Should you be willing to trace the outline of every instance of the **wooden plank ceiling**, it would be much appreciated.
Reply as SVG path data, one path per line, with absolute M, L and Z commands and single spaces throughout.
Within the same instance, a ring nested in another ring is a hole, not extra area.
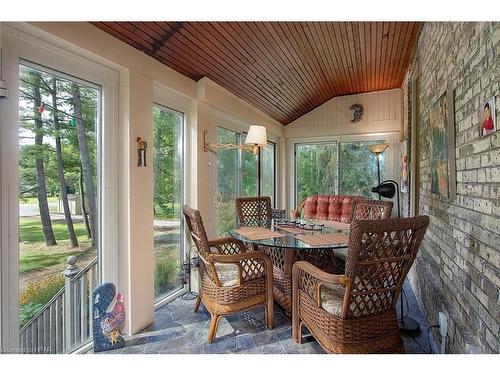
M 421 26 L 419 22 L 93 22 L 94 25 L 181 73 L 197 81 L 206 76 L 285 125 L 336 96 L 397 88 L 401 86 L 404 75 L 408 67 Z

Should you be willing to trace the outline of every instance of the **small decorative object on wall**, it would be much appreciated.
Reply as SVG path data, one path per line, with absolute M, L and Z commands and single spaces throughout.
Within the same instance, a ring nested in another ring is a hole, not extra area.
M 430 109 L 429 117 L 430 131 L 430 158 L 431 180 L 431 192 L 453 200 L 456 195 L 455 145 L 454 118 L 453 90 L 449 89 L 443 93 Z
M 125 311 L 123 294 L 119 293 L 116 296 L 116 301 L 111 312 L 106 311 L 115 297 L 116 289 L 115 284 L 109 283 L 105 283 L 95 289 L 92 296 L 93 310 L 93 330 L 94 352 L 98 352 L 125 347 L 125 341 L 121 333 L 125 320 Z
M 480 127 L 480 136 L 483 137 L 491 134 L 496 131 L 496 120 L 495 101 L 495 97 L 492 97 L 484 103 L 481 107 L 479 111 Z
M 364 111 L 364 109 L 362 105 L 360 104 L 354 104 L 349 107 L 349 108 L 352 112 L 353 111 L 351 122 L 354 123 L 358 122 L 362 119 Z
M 401 180 L 400 189 L 402 193 L 408 193 L 409 185 L 409 164 L 408 145 L 408 141 L 404 141 L 401 145 Z
M 147 142 L 142 140 L 142 138 L 138 137 L 137 138 L 137 143 L 138 151 L 137 149 L 138 155 L 138 159 L 137 166 L 142 167 L 148 166 L 147 165 L 146 160 L 146 156 Z

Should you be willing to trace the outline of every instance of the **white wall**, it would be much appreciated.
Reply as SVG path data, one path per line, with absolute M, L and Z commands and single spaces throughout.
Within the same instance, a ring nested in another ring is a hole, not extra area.
M 401 130 L 402 107 L 402 97 L 401 89 L 397 89 L 337 97 L 330 100 L 294 121 L 285 127 L 285 138 L 316 136 L 363 134 L 399 131 Z M 364 109 L 364 115 L 362 120 L 356 123 L 351 123 L 352 112 L 349 108 L 354 103 L 363 105 Z

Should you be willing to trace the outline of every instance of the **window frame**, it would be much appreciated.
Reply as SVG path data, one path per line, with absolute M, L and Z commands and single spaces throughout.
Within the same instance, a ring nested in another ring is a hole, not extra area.
M 118 224 L 116 220 L 118 216 L 118 176 L 114 172 L 118 167 L 118 72 L 83 56 L 69 51 L 47 41 L 31 35 L 32 29 L 29 25 L 20 24 L 21 30 L 12 26 L 3 24 L 0 35 L 2 42 L 2 66 L 9 93 L 8 99 L 0 102 L 1 109 L 0 120 L 2 127 L 1 149 L 0 153 L 2 186 L 1 198 L 0 263 L 2 277 L 1 288 L 0 314 L 1 322 L 1 346 L 14 349 L 19 347 L 19 210 L 18 187 L 19 180 L 18 169 L 19 158 L 18 151 L 19 119 L 19 70 L 21 64 L 39 69 L 86 84 L 100 87 L 100 106 L 98 114 L 99 124 L 97 128 L 98 158 L 100 162 L 98 169 L 98 202 L 100 235 L 98 239 L 99 247 L 99 280 L 118 283 Z
M 191 119 L 191 113 L 189 110 L 189 98 L 179 94 L 157 82 L 153 82 L 153 100 L 152 107 L 156 105 L 166 109 L 183 115 L 182 131 L 182 139 L 181 166 L 182 170 L 181 187 L 181 206 L 185 205 L 189 201 L 190 193 L 190 172 L 193 168 L 192 164 L 195 160 L 188 160 L 185 156 L 191 153 L 191 142 L 188 141 L 188 125 Z M 156 310 L 189 291 L 187 283 L 179 289 L 157 300 L 155 297 L 154 308 Z M 183 218 L 181 218 L 181 226 L 180 230 L 181 244 L 181 261 L 186 261 L 189 251 L 188 247 L 190 242 L 185 240 L 189 234 Z
M 236 189 L 235 196 L 241 196 L 243 176 L 243 163 L 242 152 L 248 152 L 238 149 L 236 153 L 237 157 L 235 161 L 237 173 L 236 180 Z M 271 198 L 273 208 L 277 207 L 276 197 L 277 193 L 277 149 L 278 143 L 273 141 L 269 140 L 267 141 L 273 145 L 273 166 L 274 170 L 273 183 L 273 194 Z M 262 172 L 262 151 L 259 147 L 256 164 L 257 166 L 257 179 L 256 184 L 257 192 L 257 196 L 261 196 L 263 187 Z M 235 133 L 236 144 L 240 145 L 244 143 L 244 138 L 246 135 L 246 131 L 240 131 L 218 124 L 216 127 L 216 133 L 218 128 Z M 217 155 L 215 155 L 215 169 L 214 190 L 215 195 L 218 192 L 217 187 Z M 217 217 L 217 208 L 214 206 L 214 217 Z
M 290 209 L 296 208 L 298 203 L 297 200 L 296 177 L 296 171 L 295 144 L 316 144 L 337 142 L 337 173 L 336 190 L 338 195 L 340 172 L 340 144 L 359 141 L 365 141 L 385 139 L 389 146 L 385 152 L 386 157 L 385 170 L 385 175 L 387 179 L 399 180 L 400 176 L 399 164 L 396 159 L 400 153 L 400 136 L 399 132 L 381 132 L 377 133 L 369 133 L 352 135 L 332 136 L 309 137 L 291 138 L 287 139 L 287 156 L 288 186 L 290 187 L 287 192 L 287 201 Z
M 335 189 L 334 187 L 335 194 L 338 194 L 339 186 L 339 154 L 340 148 L 339 144 L 341 144 L 336 140 L 332 140 L 328 141 L 304 142 L 294 143 L 294 148 L 293 152 L 294 160 L 294 175 L 297 176 L 297 150 L 298 146 L 303 145 L 335 145 L 337 157 L 335 162 L 335 166 L 337 173 L 337 177 L 335 180 Z M 296 177 L 294 180 L 294 196 L 295 208 L 299 203 L 297 198 L 298 186 L 298 180 Z
M 276 196 L 277 198 L 277 177 L 278 173 L 277 168 L 277 146 L 278 148 L 277 142 L 275 142 L 268 140 L 268 145 L 270 142 L 273 146 L 273 169 L 274 173 L 273 178 L 273 193 L 271 196 L 272 207 L 275 208 L 277 207 Z M 258 190 L 258 196 L 262 195 L 263 187 L 262 170 L 263 166 L 262 157 L 262 150 L 263 149 L 259 148 L 258 160 L 259 164 L 258 171 L 258 179 L 259 183 Z
M 186 259 L 185 242 L 185 226 L 182 211 L 182 207 L 185 201 L 185 128 L 186 124 L 185 113 L 176 110 L 158 103 L 153 99 L 153 108 L 156 107 L 173 113 L 181 116 L 182 118 L 180 129 L 180 140 L 179 144 L 181 148 L 179 151 L 180 153 L 180 168 L 181 172 L 180 185 L 180 226 L 179 230 L 180 244 L 179 248 L 180 252 L 179 257 L 181 263 Z M 186 288 L 186 285 L 181 285 L 180 288 L 177 288 L 170 293 L 163 295 L 158 298 L 155 295 L 155 309 L 157 304 L 162 306 L 172 300 L 172 295 L 176 296 L 181 292 L 185 292 Z M 154 203 L 154 198 L 155 192 L 153 192 L 153 205 Z M 154 143 L 153 145 L 152 154 L 154 154 Z

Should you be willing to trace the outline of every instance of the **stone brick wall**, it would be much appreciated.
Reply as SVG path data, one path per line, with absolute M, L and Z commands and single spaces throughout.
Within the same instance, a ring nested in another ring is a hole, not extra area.
M 500 299 L 500 130 L 481 139 L 479 135 L 479 108 L 489 98 L 495 95 L 497 128 L 500 121 L 500 23 L 454 23 L 425 23 L 423 27 L 409 72 L 415 80 L 417 95 L 417 122 L 419 138 L 419 213 L 430 216 L 431 222 L 427 234 L 409 278 L 430 324 L 436 324 L 439 310 L 448 316 L 448 332 L 446 351 L 452 353 L 498 353 L 500 349 L 499 337 Z M 431 193 L 431 182 L 429 158 L 429 109 L 448 86 L 454 89 L 457 193 L 456 199 L 447 199 Z

